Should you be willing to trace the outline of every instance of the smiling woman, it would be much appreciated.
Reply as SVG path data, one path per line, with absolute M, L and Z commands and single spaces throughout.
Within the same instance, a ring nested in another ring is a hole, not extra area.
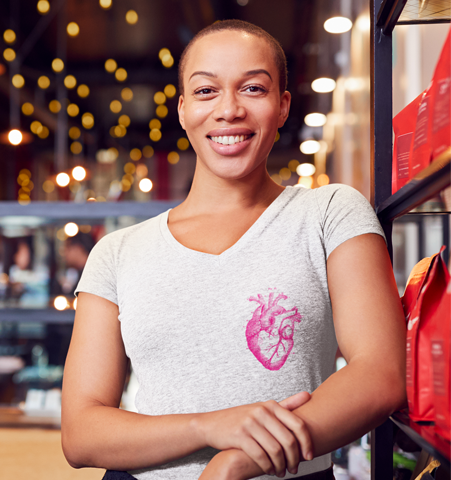
M 185 202 L 154 218 L 105 236 L 92 250 L 75 293 L 79 296 L 72 339 L 64 374 L 62 417 L 63 450 L 71 466 L 108 468 L 105 480 L 124 479 L 244 480 L 255 476 L 323 480 L 334 479 L 330 452 L 356 439 L 383 422 L 395 410 L 405 405 L 405 340 L 404 319 L 380 223 L 365 197 L 345 185 L 330 185 L 313 190 L 277 185 L 270 177 L 265 166 L 277 132 L 289 114 L 290 94 L 286 90 L 285 58 L 278 42 L 254 25 L 232 20 L 219 22 L 200 32 L 189 44 L 180 63 L 181 94 L 178 105 L 179 119 L 198 157 L 193 183 Z M 137 414 L 118 409 L 129 358 L 138 381 Z M 335 373 L 337 345 L 349 364 Z

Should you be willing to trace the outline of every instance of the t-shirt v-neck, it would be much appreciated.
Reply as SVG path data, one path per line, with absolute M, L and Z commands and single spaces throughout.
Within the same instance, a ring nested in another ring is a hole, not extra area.
M 283 204 L 293 195 L 295 187 L 287 186 L 272 202 L 242 236 L 231 246 L 218 255 L 199 251 L 189 248 L 180 243 L 172 234 L 168 226 L 168 218 L 170 209 L 160 215 L 160 230 L 164 238 L 170 246 L 174 248 L 180 253 L 193 259 L 221 263 L 246 245 L 268 225 L 271 221 L 279 212 Z

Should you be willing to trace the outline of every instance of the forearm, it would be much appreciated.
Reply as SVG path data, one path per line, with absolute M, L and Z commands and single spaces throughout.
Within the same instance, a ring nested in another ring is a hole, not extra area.
M 354 361 L 331 376 L 312 393 L 310 401 L 293 411 L 305 422 L 313 443 L 313 452 L 315 457 L 323 455 L 352 442 L 384 422 L 391 413 L 406 406 L 404 379 L 403 371 L 396 374 L 381 370 L 375 362 L 355 359 Z M 206 468 L 205 473 L 200 479 L 205 480 L 216 478 L 210 475 L 211 469 L 231 468 L 235 474 L 229 478 L 241 480 L 262 475 L 263 471 L 246 455 L 240 450 L 222 452 L 216 456 L 214 462 Z
M 188 455 L 207 446 L 203 441 L 201 434 L 193 426 L 193 415 L 177 415 L 149 416 L 100 405 L 87 407 L 79 410 L 78 415 L 71 415 L 71 419 L 62 424 L 63 449 L 69 463 L 75 468 L 88 467 L 97 467 L 115 470 L 127 470 L 143 468 L 160 465 Z

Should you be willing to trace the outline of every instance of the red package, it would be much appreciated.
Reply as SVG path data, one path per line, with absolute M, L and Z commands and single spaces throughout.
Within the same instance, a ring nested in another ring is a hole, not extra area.
M 393 118 L 394 143 L 393 156 L 392 179 L 392 193 L 394 193 L 407 183 L 410 179 L 409 157 L 419 104 L 424 93 L 420 95 Z
M 449 279 L 449 275 L 446 265 L 440 255 L 436 254 L 429 259 L 425 259 L 415 266 L 409 281 L 413 280 L 412 287 L 407 286 L 403 301 L 404 311 L 408 322 L 407 329 L 406 360 L 406 386 L 410 418 L 415 421 L 434 421 L 432 377 L 432 366 L 430 350 L 430 341 L 432 332 L 436 330 L 437 318 L 434 314 L 440 304 L 440 300 L 447 286 Z M 416 292 L 418 297 L 412 299 Z M 421 282 L 421 272 L 423 272 L 423 278 Z M 409 300 L 413 300 L 409 305 Z M 443 246 L 440 253 L 444 250 Z
M 451 438 L 451 385 L 450 381 L 451 361 L 451 280 L 447 288 L 440 301 L 440 304 L 435 314 L 436 319 L 433 320 L 434 328 L 431 334 L 431 348 L 432 374 L 434 401 L 435 431 L 441 436 L 450 442 Z
M 421 96 L 421 98 L 417 113 L 414 134 L 409 153 L 409 176 L 412 178 L 429 165 L 431 160 L 431 145 L 430 141 L 431 137 L 431 104 L 432 106 L 431 98 L 433 82 L 431 83 L 428 88 Z
M 437 64 L 435 70 L 433 78 L 432 101 L 431 143 L 432 159 L 436 158 L 451 146 L 451 96 L 450 92 L 451 88 L 451 28 L 443 47 Z

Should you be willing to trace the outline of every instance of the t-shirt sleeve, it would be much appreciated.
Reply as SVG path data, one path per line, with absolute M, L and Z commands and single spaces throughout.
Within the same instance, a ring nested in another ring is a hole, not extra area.
M 117 293 L 116 270 L 114 248 L 111 234 L 102 238 L 94 247 L 90 253 L 77 286 L 73 294 L 77 297 L 79 292 L 84 292 L 94 294 L 104 298 L 118 305 Z
M 355 189 L 347 185 L 333 184 L 313 190 L 317 196 L 318 205 L 320 212 L 324 243 L 327 259 L 335 248 L 347 240 L 362 234 L 373 233 L 381 235 L 386 242 L 384 233 L 376 214 L 371 205 L 363 195 Z

